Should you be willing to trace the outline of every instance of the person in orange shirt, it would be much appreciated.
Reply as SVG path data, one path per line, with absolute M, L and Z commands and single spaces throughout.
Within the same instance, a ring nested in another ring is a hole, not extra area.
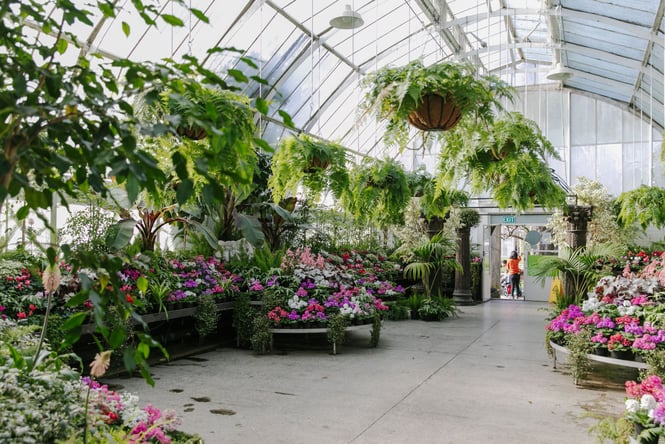
M 516 251 L 513 251 L 510 256 L 506 264 L 508 273 L 510 277 L 511 287 L 512 285 L 511 293 L 511 297 L 522 298 L 522 292 L 520 286 L 521 275 L 522 271 L 520 267 L 521 258 Z

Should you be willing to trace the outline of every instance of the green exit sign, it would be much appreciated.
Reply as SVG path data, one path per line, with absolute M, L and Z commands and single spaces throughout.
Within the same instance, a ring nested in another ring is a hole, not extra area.
M 515 223 L 515 216 L 503 216 L 503 220 L 502 218 L 503 223 Z

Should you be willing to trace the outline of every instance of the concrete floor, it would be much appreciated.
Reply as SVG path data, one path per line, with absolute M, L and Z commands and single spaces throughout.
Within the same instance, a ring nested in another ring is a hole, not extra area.
M 369 348 L 369 332 L 352 332 L 348 342 L 333 356 L 323 336 L 305 343 L 289 335 L 275 336 L 275 349 L 271 355 L 257 356 L 246 350 L 222 348 L 196 356 L 152 367 L 156 385 L 152 388 L 139 378 L 118 378 L 103 381 L 138 394 L 142 404 L 152 403 L 161 408 L 174 408 L 183 419 L 181 430 L 200 434 L 208 444 L 227 443 L 523 443 L 595 443 L 595 438 L 587 430 L 598 421 L 591 416 L 620 414 L 623 409 L 624 392 L 618 380 L 577 387 L 565 366 L 554 369 L 544 347 L 544 329 L 547 304 L 533 302 L 496 300 L 477 306 L 465 307 L 458 318 L 432 323 L 417 320 L 384 322 L 379 348 Z

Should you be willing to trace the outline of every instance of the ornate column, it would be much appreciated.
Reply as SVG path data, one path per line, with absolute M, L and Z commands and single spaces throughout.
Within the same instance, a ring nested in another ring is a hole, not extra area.
M 456 253 L 456 261 L 463 266 L 455 271 L 455 288 L 453 294 L 454 302 L 458 305 L 474 305 L 472 297 L 470 281 L 470 226 L 463 225 L 457 228 L 458 246 Z
M 455 275 L 455 288 L 453 292 L 453 296 L 454 302 L 458 305 L 474 305 L 471 289 L 471 281 L 470 277 L 471 273 L 470 256 L 470 233 L 471 227 L 477 225 L 480 219 L 479 213 L 476 210 L 468 208 L 461 208 L 459 214 L 459 225 L 456 231 L 457 235 L 458 247 L 456 253 L 456 260 L 461 266 L 461 270 L 456 270 Z
M 564 213 L 567 224 L 567 237 L 566 242 L 573 251 L 586 246 L 587 226 L 588 222 L 592 219 L 593 210 L 592 206 L 569 205 L 564 208 Z M 563 283 L 563 295 L 570 295 L 574 294 L 575 290 L 571 282 L 564 276 Z
M 582 247 L 586 246 L 587 224 L 592 219 L 593 206 L 569 205 L 564 208 L 564 213 L 567 223 L 567 243 L 571 249 L 575 250 Z

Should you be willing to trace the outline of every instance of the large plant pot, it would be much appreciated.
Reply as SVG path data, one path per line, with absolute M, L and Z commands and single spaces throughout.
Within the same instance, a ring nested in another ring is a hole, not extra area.
M 411 125 L 419 129 L 426 131 L 443 131 L 452 129 L 458 123 L 462 116 L 461 111 L 457 106 L 453 99 L 449 96 L 444 97 L 438 94 L 423 94 L 421 105 L 408 116 L 408 120 Z

